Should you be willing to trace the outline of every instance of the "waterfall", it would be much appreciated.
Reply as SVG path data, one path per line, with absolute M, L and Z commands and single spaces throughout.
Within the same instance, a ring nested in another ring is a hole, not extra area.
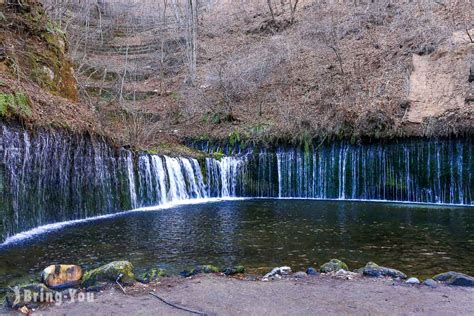
M 137 198 L 135 184 L 135 180 L 133 162 L 132 152 L 127 152 L 127 168 L 129 183 L 130 192 L 131 206 L 133 208 L 137 207 Z
M 205 158 L 202 165 L 194 158 L 134 153 L 125 149 L 113 148 L 100 138 L 57 131 L 38 130 L 32 133 L 18 127 L 2 125 L 0 131 L 0 235 L 2 240 L 14 234 L 46 224 L 79 219 L 196 198 L 237 197 L 261 197 L 381 200 L 473 205 L 474 148 L 472 139 L 406 140 L 397 142 L 354 145 L 344 142 L 302 147 L 294 146 L 281 146 L 277 148 L 238 148 L 215 146 L 207 143 L 194 145 L 199 149 L 211 153 L 224 151 L 227 155 L 219 159 Z
M 362 145 L 354 145 L 344 142 L 320 145 L 309 148 L 282 146 L 272 150 L 262 149 L 258 151 L 254 149 L 245 151 L 240 155 L 222 158 L 220 162 L 207 158 L 206 167 L 210 188 L 207 189 L 215 196 L 216 188 L 220 188 L 220 196 L 228 196 L 333 199 L 387 200 L 409 202 L 459 204 L 468 205 L 473 204 L 473 195 L 474 191 L 472 171 L 474 167 L 472 157 L 474 153 L 472 139 L 444 139 L 436 140 L 416 139 L 387 143 L 377 143 Z M 203 146 L 197 143 L 196 147 L 211 153 L 222 149 L 207 144 Z M 228 154 L 233 154 L 231 149 Z
M 167 193 L 165 181 L 166 177 L 166 174 L 164 169 L 162 160 L 159 156 L 155 155 L 151 156 L 151 157 L 153 169 L 153 174 L 155 178 L 155 182 L 156 192 L 157 196 L 159 196 L 158 203 L 163 204 L 167 202 Z
M 32 134 L 19 128 L 2 125 L 0 137 L 0 221 L 0 235 L 2 240 L 16 233 L 47 224 L 80 219 L 119 212 L 136 208 L 156 205 L 193 198 L 206 198 L 208 190 L 199 163 L 196 159 L 144 154 L 137 155 L 126 149 L 114 149 L 101 139 L 84 135 L 72 135 L 64 132 L 39 130 Z

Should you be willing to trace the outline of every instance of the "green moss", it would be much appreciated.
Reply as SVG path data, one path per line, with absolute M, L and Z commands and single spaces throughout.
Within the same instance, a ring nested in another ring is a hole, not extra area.
M 152 155 L 158 155 L 159 153 L 158 148 L 148 148 L 150 149 L 146 149 L 145 152 L 146 153 Z
M 221 270 L 217 267 L 213 265 L 199 265 L 195 268 L 191 270 L 191 275 L 195 275 L 201 273 L 219 273 L 220 271 Z
M 135 280 L 135 276 L 133 271 L 134 267 L 130 262 L 126 261 L 115 261 L 110 263 L 93 270 L 88 271 L 84 274 L 82 284 L 84 287 L 88 287 L 94 285 L 98 282 L 115 282 L 120 275 L 122 275 L 119 280 L 123 284 L 132 284 Z
M 226 275 L 230 275 L 241 274 L 245 273 L 245 267 L 241 265 L 236 266 L 223 269 L 222 272 Z
M 240 135 L 238 131 L 234 131 L 229 134 L 229 142 L 232 147 L 236 144 L 240 142 L 240 139 L 241 141 Z
M 5 94 L 1 93 L 0 96 L 0 115 L 2 116 L 6 116 L 11 105 L 12 104 L 14 103 L 14 95 L 10 94 Z
M 312 151 L 312 139 L 310 135 L 306 130 L 301 137 L 300 141 L 304 149 L 305 156 L 311 153 Z
M 221 151 L 223 150 L 218 150 L 220 151 L 215 152 L 212 154 L 213 158 L 219 161 L 226 155 Z
M 151 147 L 143 149 L 138 149 L 138 150 L 148 154 L 155 155 L 160 155 L 158 154 L 173 156 L 179 156 L 190 157 L 198 159 L 204 159 L 206 155 L 202 152 L 197 150 L 181 144 L 164 143 L 155 147 Z
M 15 107 L 18 112 L 25 115 L 25 116 L 29 117 L 32 115 L 32 111 L 29 104 L 29 100 L 26 94 L 22 93 L 18 93 L 16 94 L 15 95 Z
M 32 117 L 32 111 L 29 102 L 29 100 L 26 94 L 21 92 L 17 93 L 11 94 L 0 93 L 0 116 L 4 117 L 12 115 L 16 115 L 22 117 Z
M 142 283 L 144 283 L 146 284 L 159 279 L 159 278 L 167 276 L 167 274 L 166 270 L 158 268 L 153 268 L 148 271 L 143 273 L 137 277 L 137 280 Z
M 341 260 L 335 259 L 331 259 L 330 261 L 324 264 L 320 267 L 320 272 L 323 273 L 336 272 L 341 269 L 343 269 L 347 271 L 349 270 L 348 266 L 343 262 Z

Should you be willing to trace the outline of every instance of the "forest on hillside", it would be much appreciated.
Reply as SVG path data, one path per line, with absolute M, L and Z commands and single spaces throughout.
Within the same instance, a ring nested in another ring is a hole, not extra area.
M 474 97 L 472 78 L 473 52 L 473 11 L 470 1 L 337 1 L 295 0 L 223 1 L 207 0 L 156 0 L 134 1 L 78 0 L 43 0 L 43 6 L 67 40 L 68 55 L 72 58 L 81 103 L 87 106 L 105 134 L 111 135 L 121 143 L 144 147 L 154 146 L 160 143 L 186 139 L 243 139 L 266 142 L 281 140 L 301 142 L 316 138 L 321 140 L 343 138 L 353 140 L 416 136 L 438 136 L 467 134 L 472 132 L 472 104 Z

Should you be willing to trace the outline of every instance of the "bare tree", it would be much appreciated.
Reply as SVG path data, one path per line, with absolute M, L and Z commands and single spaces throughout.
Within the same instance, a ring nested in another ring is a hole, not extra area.
M 267 0 L 268 7 L 271 14 L 271 16 L 274 23 L 275 21 L 275 16 L 273 8 L 272 2 L 271 0 Z
M 295 15 L 297 7 L 299 0 L 295 0 L 294 4 L 293 2 L 292 4 L 292 0 L 289 0 L 290 10 L 291 15 L 290 19 L 290 23 L 294 23 Z
M 196 77 L 197 51 L 198 14 L 198 0 L 186 0 L 186 53 L 189 73 L 188 82 L 192 85 L 194 84 Z
M 163 0 L 163 12 L 162 16 L 163 22 L 163 27 L 164 31 L 163 31 L 161 36 L 160 55 L 160 93 L 163 94 L 165 90 L 164 84 L 165 70 L 165 39 L 165 33 L 167 26 L 167 20 L 166 16 L 167 12 L 168 2 L 167 0 Z

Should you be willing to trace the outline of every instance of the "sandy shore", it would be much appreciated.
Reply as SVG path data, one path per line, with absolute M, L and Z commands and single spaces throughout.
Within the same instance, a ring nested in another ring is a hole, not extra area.
M 118 288 L 111 288 L 96 294 L 94 302 L 66 302 L 59 306 L 44 306 L 33 312 L 33 315 L 183 315 L 192 315 L 192 313 L 182 311 L 168 305 L 148 294 L 151 290 L 169 302 L 211 315 L 339 315 L 343 314 L 372 315 L 406 315 L 419 314 L 442 315 L 474 315 L 474 288 L 451 287 L 442 285 L 435 288 L 419 285 L 409 285 L 386 279 L 359 278 L 354 280 L 342 280 L 327 276 L 308 277 L 300 280 L 285 279 L 266 282 L 235 279 L 217 275 L 206 275 L 202 274 L 191 279 L 173 278 L 164 278 L 160 283 L 149 285 L 137 284 L 126 289 L 126 295 Z

